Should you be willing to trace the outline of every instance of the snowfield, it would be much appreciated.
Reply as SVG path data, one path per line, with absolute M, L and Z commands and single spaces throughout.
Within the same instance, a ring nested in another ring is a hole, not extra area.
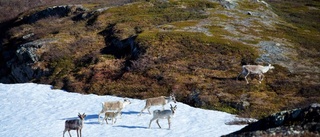
M 214 137 L 224 135 L 239 130 L 246 125 L 226 125 L 226 123 L 238 118 L 234 115 L 223 112 L 195 108 L 179 102 L 176 104 L 178 108 L 174 116 L 171 120 L 171 129 L 168 131 L 168 124 L 166 119 L 160 120 L 159 122 L 163 129 L 159 129 L 155 121 L 151 125 L 151 129 L 148 129 L 149 122 L 152 116 L 148 114 L 146 109 L 141 116 L 137 116 L 145 104 L 145 100 L 133 99 L 129 98 L 132 103 L 123 109 L 122 118 L 118 118 L 116 123 L 112 125 L 110 121 L 108 126 L 105 122 L 102 124 L 98 123 L 98 114 L 101 109 L 101 102 L 123 100 L 123 98 L 111 96 L 100 96 L 92 94 L 86 95 L 76 93 L 72 93 L 61 90 L 52 89 L 50 85 L 46 85 L 30 83 L 22 84 L 0 84 L 0 137 L 62 137 L 64 128 L 65 120 L 77 118 L 78 112 L 82 113 L 86 113 L 87 117 L 85 118 L 84 127 L 82 131 L 83 137 L 158 137 L 210 137 Z M 163 108 L 159 106 L 157 107 L 151 107 L 151 111 Z M 72 129 L 71 135 L 76 137 L 76 131 Z M 164 107 L 167 109 L 171 108 L 169 104 L 175 104 L 171 102 Z M 65 136 L 69 137 L 67 131 Z

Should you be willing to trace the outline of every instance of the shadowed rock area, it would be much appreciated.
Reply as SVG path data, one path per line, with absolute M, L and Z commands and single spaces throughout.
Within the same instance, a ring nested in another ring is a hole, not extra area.
M 271 115 L 265 118 L 261 119 L 256 122 L 252 123 L 240 130 L 230 134 L 224 136 L 226 137 L 234 137 L 257 136 L 266 136 L 270 135 L 279 136 L 290 136 L 313 135 L 311 136 L 320 135 L 320 104 L 314 103 L 307 107 L 303 108 L 299 108 L 291 110 L 283 111 Z

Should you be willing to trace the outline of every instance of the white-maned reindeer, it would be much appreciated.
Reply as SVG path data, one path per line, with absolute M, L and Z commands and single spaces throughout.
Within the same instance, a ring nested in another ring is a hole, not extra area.
M 142 112 L 146 109 L 148 110 L 149 114 L 151 114 L 150 109 L 151 106 L 155 106 L 162 105 L 163 111 L 164 109 L 164 105 L 165 105 L 170 102 L 173 101 L 175 104 L 176 102 L 176 100 L 174 94 L 172 94 L 168 97 L 162 96 L 151 98 L 146 99 L 146 104 L 145 106 L 141 111 L 139 115 L 141 115 Z
M 112 124 L 116 123 L 116 119 L 117 121 L 116 117 L 119 115 L 120 115 L 121 112 L 105 112 L 105 116 L 104 119 L 106 122 L 106 124 L 108 124 L 108 120 L 112 120 Z
M 266 73 L 268 70 L 276 68 L 270 64 L 268 66 L 254 65 L 243 65 L 242 68 L 242 72 L 238 75 L 237 79 L 237 81 L 240 75 L 244 75 L 245 77 L 245 79 L 247 83 L 248 85 L 249 83 L 247 79 L 247 76 L 251 74 L 255 74 L 259 75 L 259 83 L 261 83 L 261 81 L 262 81 L 264 77 L 263 73 Z
M 161 127 L 159 123 L 159 119 L 166 119 L 168 120 L 169 130 L 171 127 L 171 122 L 170 120 L 171 118 L 174 114 L 177 108 L 176 104 L 174 107 L 170 104 L 170 110 L 154 110 L 153 113 L 153 118 L 150 120 L 149 127 L 150 128 L 152 121 L 156 120 L 156 122 L 158 125 L 160 129 Z
M 108 111 L 112 111 L 119 112 L 121 116 L 121 112 L 124 107 L 130 104 L 131 104 L 130 100 L 126 99 L 123 100 L 125 101 L 120 101 L 106 102 L 102 102 L 102 109 L 99 114 L 98 117 L 98 121 L 100 124 L 100 115 L 103 114 Z
M 78 113 L 78 117 L 81 119 L 67 120 L 65 122 L 65 128 L 63 132 L 63 137 L 64 137 L 66 131 L 70 132 L 69 133 L 69 136 L 71 137 L 70 130 L 76 130 L 77 132 L 77 137 L 79 137 L 79 133 L 80 135 L 80 137 L 83 135 L 81 134 L 84 123 L 84 118 L 86 117 L 85 113 L 82 114 Z

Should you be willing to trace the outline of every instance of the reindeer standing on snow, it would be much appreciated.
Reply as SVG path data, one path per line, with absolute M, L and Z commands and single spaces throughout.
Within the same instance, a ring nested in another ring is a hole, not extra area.
M 106 102 L 102 102 L 102 109 L 98 115 L 98 121 L 100 124 L 100 115 L 109 111 L 114 111 L 118 113 L 114 116 L 120 115 L 121 118 L 121 112 L 124 107 L 132 103 L 130 101 L 129 99 L 124 99 L 124 101 L 120 101 Z
M 80 137 L 82 136 L 82 131 L 81 133 L 84 123 L 84 119 L 86 116 L 86 114 L 84 113 L 82 114 L 78 113 L 78 115 L 79 119 L 70 120 L 66 120 L 65 123 L 65 128 L 63 132 L 63 137 L 64 137 L 66 131 L 68 131 L 70 137 L 71 137 L 70 130 L 76 130 L 77 132 L 77 137 L 79 137 L 79 133 L 80 135 Z
M 259 75 L 259 83 L 261 83 L 261 81 L 262 81 L 264 77 L 263 73 L 266 73 L 268 70 L 276 68 L 270 64 L 268 66 L 254 65 L 243 65 L 242 68 L 242 72 L 238 75 L 237 79 L 237 81 L 240 75 L 244 75 L 245 77 L 245 79 L 247 83 L 248 85 L 249 83 L 247 79 L 247 76 L 251 74 L 255 74 Z
M 156 120 L 156 122 L 158 125 L 160 129 L 161 127 L 159 123 L 159 119 L 166 119 L 168 120 L 169 130 L 171 126 L 171 122 L 170 120 L 174 114 L 177 108 L 176 104 L 174 107 L 170 104 L 170 110 L 154 110 L 153 113 L 153 118 L 150 120 L 149 127 L 150 128 L 152 121 Z

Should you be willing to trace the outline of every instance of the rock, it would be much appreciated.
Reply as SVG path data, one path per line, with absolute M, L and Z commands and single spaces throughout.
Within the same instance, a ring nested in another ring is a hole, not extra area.
M 11 71 L 9 75 L 8 76 L 9 79 L 3 79 L 2 77 L 1 81 L 6 81 L 11 82 L 13 81 L 19 83 L 24 82 L 28 82 L 33 79 L 41 76 L 47 73 L 46 70 L 43 70 L 38 67 L 34 67 L 34 64 L 38 62 L 40 56 L 38 52 L 39 49 L 43 49 L 46 44 L 56 41 L 55 39 L 40 39 L 42 40 L 38 40 L 30 42 L 20 45 L 16 51 L 16 57 L 12 58 L 11 60 L 7 62 L 7 66 Z
M 280 43 L 273 41 L 261 41 L 256 45 L 254 46 L 258 47 L 261 52 L 261 53 L 260 57 L 256 59 L 256 62 L 264 63 L 265 62 L 275 64 L 279 64 L 289 69 L 290 72 L 292 72 L 297 68 L 293 65 L 291 57 L 287 56 L 290 54 L 291 56 L 295 56 L 297 54 L 295 50 L 288 45 L 287 45 L 284 43 Z
M 320 104 L 316 103 L 313 103 L 315 104 L 311 104 L 309 107 L 303 108 L 299 108 L 291 110 L 286 111 L 282 111 L 278 113 L 273 114 L 256 122 L 252 123 L 240 130 L 230 134 L 224 136 L 232 137 L 235 136 L 250 136 L 273 135 L 302 135 L 305 133 L 311 134 L 315 134 L 319 135 L 320 131 Z
M 203 100 L 202 102 L 199 96 L 200 95 L 200 91 L 197 89 L 193 89 L 191 94 L 189 95 L 188 99 L 187 103 L 188 102 L 194 106 L 200 107 L 200 106 L 204 105 L 204 104 Z
M 220 3 L 224 8 L 229 9 L 234 9 L 236 7 L 236 3 L 235 0 L 219 0 Z
M 37 56 L 36 51 L 42 47 L 45 43 L 47 43 L 55 41 L 54 39 L 40 39 L 42 40 L 38 40 L 30 42 L 20 45 L 16 52 L 16 56 L 17 56 L 19 61 L 21 62 L 30 63 L 34 63 L 38 61 L 39 59 L 38 54 Z
M 28 34 L 23 36 L 22 38 L 26 40 L 35 35 L 34 33 L 30 33 Z
M 64 17 L 69 15 L 70 14 L 78 13 L 86 11 L 88 9 L 83 8 L 83 6 L 81 5 L 63 5 L 59 6 L 55 6 L 47 8 L 43 10 L 27 16 L 21 17 L 18 21 L 18 22 L 23 23 L 33 23 L 43 18 L 51 17 L 53 16 Z

